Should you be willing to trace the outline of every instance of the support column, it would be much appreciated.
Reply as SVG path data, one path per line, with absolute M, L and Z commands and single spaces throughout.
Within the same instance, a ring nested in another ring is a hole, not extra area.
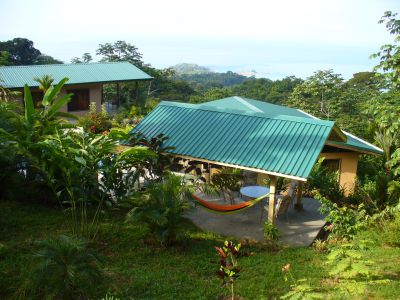
M 302 200 L 302 196 L 303 182 L 299 181 L 298 180 L 297 189 L 296 198 L 296 202 L 294 206 L 295 209 L 298 210 L 302 210 L 303 208 Z
M 277 177 L 271 175 L 270 178 L 270 192 L 269 196 L 268 215 L 268 220 L 272 223 L 274 223 L 275 219 L 275 211 L 276 193 L 276 189 Z

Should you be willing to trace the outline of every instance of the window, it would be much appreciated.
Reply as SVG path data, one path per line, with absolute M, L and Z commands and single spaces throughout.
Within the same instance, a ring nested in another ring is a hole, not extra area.
M 90 101 L 89 98 L 89 89 L 74 89 L 72 90 L 68 90 L 67 93 L 72 93 L 73 95 L 70 102 L 68 104 L 68 111 L 77 111 L 88 110 Z
M 325 159 L 322 164 L 323 167 L 327 168 L 329 172 L 336 172 L 340 170 L 340 159 Z
M 44 94 L 43 91 L 33 91 L 31 92 L 32 98 L 34 105 L 35 108 L 39 108 L 41 105 L 41 103 L 43 99 Z

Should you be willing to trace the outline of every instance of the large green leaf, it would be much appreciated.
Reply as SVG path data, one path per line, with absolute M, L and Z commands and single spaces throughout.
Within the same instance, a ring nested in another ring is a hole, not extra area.
M 54 114 L 54 117 L 63 117 L 65 118 L 77 120 L 78 118 L 79 117 L 75 115 L 67 112 L 61 112 L 59 111 Z
M 54 87 L 52 86 L 50 87 L 46 90 L 46 92 L 43 97 L 42 104 L 44 106 L 48 106 L 50 103 L 50 95 L 54 89 Z
M 137 147 L 132 147 L 123 151 L 120 155 L 118 159 L 119 160 L 120 160 L 127 156 L 131 156 L 139 158 L 153 158 L 157 157 L 156 153 L 155 153 L 147 147 L 141 146 L 135 146 Z
M 25 112 L 25 120 L 30 124 L 32 124 L 34 120 L 34 116 L 35 112 L 34 105 L 30 89 L 28 85 L 26 84 L 25 83 L 24 90 L 24 94 Z
M 50 107 L 47 112 L 47 116 L 50 118 L 54 117 L 57 112 L 59 112 L 60 109 L 70 101 L 73 94 L 66 94 L 56 99 L 56 100 Z
M 49 88 L 43 98 L 43 102 L 42 100 L 43 105 L 51 105 L 61 90 L 64 85 L 64 84 L 70 79 L 66 77 L 62 79 L 56 86 Z

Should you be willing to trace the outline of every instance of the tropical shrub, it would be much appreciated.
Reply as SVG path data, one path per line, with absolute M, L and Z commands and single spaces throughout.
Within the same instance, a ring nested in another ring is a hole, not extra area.
M 377 213 L 384 210 L 388 206 L 396 204 L 399 200 L 399 189 L 396 188 L 396 181 L 392 181 L 392 176 L 385 174 L 385 172 L 380 172 L 375 175 L 374 180 L 366 179 L 364 183 L 357 186 L 356 193 L 364 205 L 366 209 L 370 215 Z
M 268 220 L 266 220 L 263 225 L 263 230 L 264 240 L 267 244 L 268 245 L 272 247 L 276 247 L 277 245 L 277 243 L 280 237 L 280 233 L 278 227 L 272 223 Z
M 320 209 L 321 213 L 326 214 L 325 220 L 331 225 L 326 226 L 326 229 L 330 231 L 329 239 L 351 239 L 361 230 L 366 227 L 368 216 L 362 204 L 354 207 L 350 206 L 340 206 L 317 193 L 316 194 L 316 199 L 320 201 L 321 205 Z
M 110 130 L 112 126 L 111 117 L 110 119 L 104 103 L 101 107 L 101 111 L 98 111 L 95 102 L 91 102 L 89 108 L 89 112 L 83 116 L 79 118 L 77 124 L 83 127 L 85 131 L 93 133 L 101 133 L 106 132 Z
M 238 267 L 238 260 L 240 253 L 241 244 L 236 245 L 231 241 L 225 241 L 223 247 L 215 247 L 220 257 L 219 268 L 217 272 L 217 276 L 222 280 L 222 286 L 227 287 L 230 291 L 231 295 L 230 299 L 233 300 L 235 299 L 234 284 L 237 279 L 240 275 L 240 270 Z
M 49 299 L 86 299 L 96 293 L 97 286 L 102 282 L 104 277 L 101 268 L 101 260 L 99 256 L 89 248 L 84 240 L 68 236 L 62 235 L 56 238 L 50 238 L 37 243 L 38 250 L 33 254 L 32 258 L 34 263 L 29 273 L 28 278 L 17 291 L 17 298 L 24 299 L 28 298 Z
M 226 194 L 228 194 L 231 201 L 233 201 L 233 197 L 232 191 L 239 191 L 243 177 L 239 169 L 227 168 L 221 168 L 220 171 L 212 176 L 212 184 L 219 190 L 225 200 L 226 198 Z
M 106 136 L 89 134 L 78 129 L 59 132 L 54 135 L 48 136 L 46 140 L 42 141 L 36 144 L 42 149 L 42 154 L 39 167 L 46 175 L 46 179 L 53 192 L 59 200 L 60 205 L 68 214 L 71 218 L 71 228 L 73 233 L 90 239 L 94 238 L 97 232 L 100 217 L 105 206 L 112 205 L 111 198 L 107 186 L 99 179 L 108 163 L 115 154 L 114 150 L 117 143 Z M 94 214 L 90 213 L 94 210 Z
M 51 194 L 46 186 L 46 174 L 41 171 L 40 166 L 40 157 L 43 151 L 38 143 L 46 139 L 48 135 L 54 134 L 59 129 L 74 127 L 62 118 L 74 118 L 73 115 L 59 111 L 61 107 L 70 101 L 71 96 L 70 94 L 59 96 L 61 89 L 69 79 L 65 78 L 56 85 L 48 87 L 44 94 L 41 104 L 36 110 L 33 101 L 29 87 L 26 85 L 24 89 L 24 106 L 20 107 L 11 103 L 1 102 L 0 107 L 1 118 L 0 125 L 0 152 L 4 153 L 8 153 L 7 159 L 3 159 L 1 163 L 10 175 L 5 181 L 10 183 L 9 179 L 18 179 L 20 185 L 18 191 L 23 186 L 25 190 L 30 190 L 31 200 L 34 194 L 30 188 L 32 186 L 34 187 L 33 191 L 41 191 L 41 199 L 45 195 Z M 11 183 L 9 187 L 13 186 Z
M 183 178 L 170 174 L 165 177 L 164 182 L 153 182 L 142 192 L 137 194 L 133 199 L 134 207 L 128 214 L 127 221 L 140 222 L 148 226 L 150 234 L 154 236 L 161 245 L 168 245 L 177 240 L 180 236 L 182 232 L 182 225 L 185 219 L 184 215 L 190 206 L 189 201 L 194 188 L 185 185 Z
M 312 196 L 317 192 L 323 196 L 336 203 L 342 203 L 345 198 L 345 191 L 340 185 L 338 179 L 338 174 L 329 171 L 323 164 L 324 159 L 322 157 L 314 166 L 310 174 L 308 179 L 303 188 L 304 194 Z
M 312 286 L 308 283 L 307 279 L 296 279 L 293 275 L 291 271 L 292 268 L 290 262 L 281 267 L 282 272 L 285 282 L 288 282 L 290 285 L 290 291 L 287 293 L 280 297 L 280 299 L 296 300 L 303 299 L 310 299 L 308 300 L 317 299 L 325 299 L 322 295 L 316 288 Z
M 327 250 L 328 246 L 326 241 L 320 239 L 316 239 L 316 241 L 315 239 L 312 245 L 314 250 L 318 252 L 325 252 Z

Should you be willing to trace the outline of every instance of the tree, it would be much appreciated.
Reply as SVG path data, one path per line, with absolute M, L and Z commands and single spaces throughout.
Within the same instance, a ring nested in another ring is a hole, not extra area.
M 330 119 L 336 116 L 340 109 L 343 83 L 343 79 L 340 74 L 336 74 L 331 70 L 319 70 L 309 77 L 302 83 L 296 86 L 288 100 L 288 104 L 297 108 L 302 109 L 318 116 Z
M 0 65 L 23 65 L 46 64 L 62 64 L 63 62 L 52 57 L 48 55 L 42 54 L 40 50 L 36 49 L 33 42 L 27 39 L 23 38 L 15 38 L 11 40 L 0 42 Z
M 12 65 L 31 65 L 36 63 L 38 58 L 42 54 L 40 50 L 36 49 L 33 42 L 27 39 L 23 38 L 14 38 L 13 40 L 9 40 L 4 42 L 0 42 L 0 51 L 5 51 L 9 52 L 10 56 L 10 61 Z
M 34 78 L 34 82 L 35 81 L 39 83 L 39 89 L 45 93 L 52 85 L 54 81 L 54 78 L 50 75 L 44 75 L 43 77 L 39 78 L 38 77 Z
M 6 66 L 11 64 L 10 57 L 10 53 L 7 51 L 0 51 L 0 66 Z
M 63 64 L 63 61 L 56 59 L 51 56 L 43 54 L 38 56 L 35 62 L 35 64 L 39 65 L 56 64 Z
M 90 63 L 93 59 L 90 53 L 86 52 L 84 54 L 83 52 L 82 58 L 76 57 L 71 60 L 71 63 L 75 64 L 80 63 Z
M 390 11 L 386 11 L 379 22 L 379 24 L 386 23 L 386 27 L 390 33 L 395 36 L 394 40 L 394 44 L 387 44 L 383 45 L 377 53 L 371 55 L 371 58 L 379 58 L 380 62 L 374 69 L 375 71 L 382 70 L 385 76 L 388 80 L 390 85 L 396 88 L 400 87 L 400 43 L 400 20 L 396 18 L 397 14 Z
M 140 67 L 144 64 L 142 60 L 142 54 L 138 52 L 138 48 L 135 46 L 124 41 L 117 41 L 112 44 L 110 43 L 100 44 L 98 49 L 96 50 L 96 54 L 102 56 L 101 61 L 110 62 L 122 61 L 126 61 L 130 62 L 135 65 Z

